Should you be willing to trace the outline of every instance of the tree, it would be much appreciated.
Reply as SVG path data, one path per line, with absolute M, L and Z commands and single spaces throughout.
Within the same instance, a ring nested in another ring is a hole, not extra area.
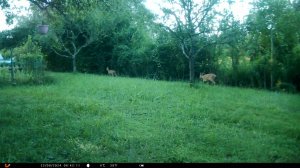
M 50 33 L 49 37 L 52 38 L 51 43 L 51 48 L 57 55 L 68 58 L 72 59 L 72 68 L 73 72 L 77 72 L 77 57 L 81 50 L 91 44 L 98 36 L 98 31 L 96 30 L 99 25 L 95 22 L 94 14 L 93 14 L 95 7 L 93 6 L 98 4 L 96 1 L 93 5 L 91 1 L 75 1 L 71 0 L 59 1 L 48 1 L 44 2 L 43 0 L 29 0 L 45 13 L 47 14 L 48 18 L 47 18 L 52 26 L 52 34 Z
M 229 47 L 229 54 L 231 58 L 232 72 L 234 84 L 236 86 L 238 85 L 238 81 L 239 65 L 241 53 L 244 49 L 244 45 L 246 34 L 246 32 L 243 25 L 239 21 L 234 19 L 232 13 L 226 16 L 222 21 L 220 25 L 221 34 L 219 37 L 219 41 Z
M 253 46 L 252 48 L 255 52 L 253 53 L 252 62 L 256 64 L 256 71 L 259 75 L 258 80 L 262 80 L 265 88 L 269 88 L 274 89 L 274 86 L 280 81 L 291 83 L 298 85 L 296 81 L 298 75 L 295 70 L 292 61 L 294 57 L 293 49 L 299 42 L 299 22 L 300 16 L 295 5 L 297 1 L 290 3 L 290 1 L 284 0 L 259 0 L 254 2 L 254 8 L 248 17 L 247 21 L 248 37 L 254 39 L 247 42 L 249 46 Z
M 218 4 L 219 0 L 206 0 L 199 4 L 196 3 L 192 0 L 168 0 L 174 8 L 163 8 L 163 13 L 164 11 L 165 17 L 169 20 L 175 19 L 175 23 L 172 25 L 163 25 L 167 30 L 171 32 L 178 41 L 179 45 L 184 56 L 188 59 L 189 65 L 189 78 L 190 86 L 194 85 L 195 67 L 195 57 L 201 50 L 205 45 L 205 40 L 202 41 L 202 43 L 198 41 L 201 37 L 203 38 L 205 34 L 211 33 L 213 29 L 212 27 L 213 23 L 212 22 L 216 14 L 214 11 L 214 7 Z

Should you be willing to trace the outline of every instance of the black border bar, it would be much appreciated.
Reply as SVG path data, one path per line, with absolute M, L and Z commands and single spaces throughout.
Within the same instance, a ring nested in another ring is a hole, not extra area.
M 207 167 L 212 168 L 220 168 L 224 167 L 233 168 L 258 167 L 258 168 L 262 167 L 263 168 L 272 167 L 286 168 L 284 167 L 291 168 L 299 168 L 300 164 L 298 163 L 1 163 L 0 168 L 195 168 L 199 167 L 203 168 Z

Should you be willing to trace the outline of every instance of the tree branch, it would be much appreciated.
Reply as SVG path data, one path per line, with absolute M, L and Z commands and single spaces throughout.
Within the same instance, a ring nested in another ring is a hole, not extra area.
M 57 50 L 52 47 L 51 48 L 53 52 L 54 50 L 54 54 L 55 53 L 60 56 L 63 57 L 68 58 L 72 58 L 70 56 L 62 54 L 57 51 L 56 51 Z
M 185 49 L 186 51 L 186 47 L 183 42 L 182 44 L 181 42 L 181 48 L 184 55 L 188 60 L 189 58 L 188 54 L 187 56 Z

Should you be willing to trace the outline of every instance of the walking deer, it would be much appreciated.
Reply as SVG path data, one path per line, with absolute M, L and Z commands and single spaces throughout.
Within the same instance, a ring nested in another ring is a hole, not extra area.
M 108 66 L 106 69 L 108 73 L 108 75 L 115 76 L 117 76 L 116 71 L 108 68 Z
M 216 77 L 216 75 L 212 73 L 207 74 L 203 75 L 203 73 L 200 73 L 200 77 L 199 78 L 203 80 L 203 82 L 209 81 L 213 83 L 214 85 L 215 83 L 215 81 L 214 81 Z

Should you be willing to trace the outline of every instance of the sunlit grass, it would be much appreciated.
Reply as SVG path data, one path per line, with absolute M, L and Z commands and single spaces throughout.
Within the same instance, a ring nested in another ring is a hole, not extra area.
M 187 83 L 158 81 L 120 77 L 113 77 L 94 75 L 59 73 L 51 73 L 54 83 L 37 86 L 5 86 L 0 88 L 0 143 L 1 147 L 0 154 L 1 162 L 160 162 L 300 162 L 300 96 L 264 91 L 197 84 L 195 88 L 190 88 Z

